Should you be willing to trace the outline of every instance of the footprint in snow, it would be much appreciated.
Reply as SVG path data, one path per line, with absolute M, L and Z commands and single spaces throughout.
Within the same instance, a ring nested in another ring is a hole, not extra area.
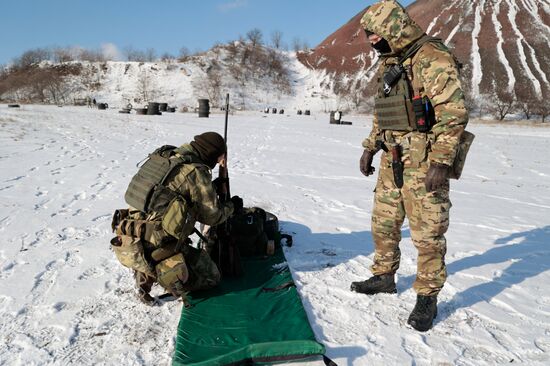
M 29 177 L 25 175 L 21 175 L 23 176 L 19 176 L 3 181 L 7 183 L 8 182 L 13 182 L 18 181 L 24 178 Z

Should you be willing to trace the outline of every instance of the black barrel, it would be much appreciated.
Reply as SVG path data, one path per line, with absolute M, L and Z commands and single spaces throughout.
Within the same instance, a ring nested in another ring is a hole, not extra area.
M 124 114 L 130 114 L 130 109 L 126 108 L 124 108 L 120 110 L 119 113 Z
M 21 106 L 18 104 L 10 104 L 9 103 L 8 108 L 18 108 Z
M 198 101 L 199 105 L 198 114 L 199 112 L 199 117 L 204 118 L 208 118 L 210 113 L 210 110 L 209 99 L 199 99 Z
M 166 112 L 168 107 L 168 104 L 166 103 L 159 103 L 159 108 L 160 112 Z
M 277 108 L 272 108 L 272 112 L 273 114 L 277 114 Z
M 146 115 L 148 110 L 147 108 L 136 108 L 135 111 L 136 109 L 136 114 L 139 115 Z
M 161 115 L 159 108 L 159 103 L 155 102 L 149 102 L 148 105 L 147 111 L 147 115 Z
M 171 113 L 175 113 L 176 109 L 176 107 L 167 107 L 166 112 Z
M 304 115 L 308 115 L 307 116 L 311 115 L 311 114 L 310 110 L 305 110 Z
M 281 109 L 279 112 L 279 114 L 284 114 L 284 109 Z
M 302 110 L 298 110 L 297 113 L 298 115 L 302 115 Z
M 106 110 L 108 108 L 108 104 L 106 103 L 98 103 L 97 106 L 98 109 L 101 110 Z

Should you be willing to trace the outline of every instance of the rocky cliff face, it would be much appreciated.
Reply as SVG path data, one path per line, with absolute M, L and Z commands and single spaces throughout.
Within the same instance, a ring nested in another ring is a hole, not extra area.
M 454 52 L 457 57 L 464 65 L 463 71 L 466 87 L 473 99 L 481 97 L 515 98 L 519 100 L 540 97 L 546 99 L 550 97 L 550 0 L 418 0 L 407 8 L 411 17 L 431 35 L 441 38 Z M 312 51 L 299 56 L 300 61 L 312 69 L 325 70 L 333 77 L 344 76 L 366 90 L 372 78 L 377 57 L 368 44 L 366 37 L 359 24 L 363 10 L 326 39 Z

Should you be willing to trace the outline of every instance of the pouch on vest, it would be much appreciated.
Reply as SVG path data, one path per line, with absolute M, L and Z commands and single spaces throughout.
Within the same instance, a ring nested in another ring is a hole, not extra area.
M 162 228 L 170 235 L 176 238 L 183 238 L 188 236 L 193 232 L 196 222 L 191 212 L 189 203 L 183 197 L 176 196 L 169 204 L 162 218 Z
M 157 264 L 155 268 L 157 281 L 160 285 L 175 296 L 178 297 L 183 295 L 186 291 L 184 286 L 187 282 L 189 278 L 189 272 L 184 257 L 182 253 L 179 253 Z
M 415 118 L 411 102 L 405 95 L 393 95 L 395 96 L 383 97 L 379 97 L 375 98 L 375 105 L 376 115 L 379 127 L 382 130 L 405 131 L 411 131 L 414 129 L 411 125 L 411 121 Z
M 184 253 L 178 253 L 158 263 L 155 268 L 157 280 L 160 285 L 175 296 L 181 296 L 186 292 L 210 289 L 218 285 L 221 279 L 221 275 L 216 265 L 212 260 L 206 251 L 187 246 Z
M 170 238 L 169 236 L 162 227 L 162 222 L 159 220 L 151 220 L 126 218 L 121 221 L 113 225 L 113 231 L 118 235 L 124 235 L 142 238 L 144 242 L 146 251 L 151 247 L 155 248 L 163 245 L 164 241 Z M 117 212 L 122 210 L 116 210 L 113 217 L 117 216 Z M 115 221 L 114 217 L 113 224 Z
M 154 278 L 155 274 L 151 266 L 145 257 L 143 243 L 141 238 L 124 235 L 119 235 L 111 240 L 111 247 L 120 263 L 126 267 L 146 274 Z
M 467 131 L 464 131 L 461 136 L 460 141 L 455 159 L 449 173 L 449 178 L 454 179 L 459 179 L 462 173 L 465 163 L 467 155 L 472 144 L 475 138 L 475 135 Z

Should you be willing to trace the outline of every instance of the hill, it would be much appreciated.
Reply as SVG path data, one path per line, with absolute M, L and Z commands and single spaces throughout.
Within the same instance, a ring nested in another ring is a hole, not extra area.
M 478 0 L 418 0 L 407 8 L 412 18 L 431 35 L 442 39 L 453 51 L 464 66 L 463 72 L 466 88 L 472 101 L 497 99 L 501 101 L 514 100 L 528 102 L 534 99 L 547 100 L 550 94 L 550 0 L 508 0 L 500 1 Z M 305 65 L 314 70 L 323 70 L 336 79 L 346 75 L 349 87 L 362 89 L 368 95 L 377 58 L 376 54 L 367 43 L 366 36 L 359 26 L 364 9 L 322 42 L 310 52 L 300 54 L 298 58 Z
M 77 61 L 55 62 L 48 60 L 13 66 L 0 73 L 0 102 L 11 102 L 53 104 L 64 104 L 85 103 L 86 98 L 108 103 L 112 107 L 121 107 L 131 103 L 135 108 L 152 101 L 166 102 L 173 106 L 194 108 L 199 98 L 209 98 L 213 107 L 220 107 L 226 92 L 230 92 L 233 107 L 243 110 L 262 110 L 268 107 L 275 107 L 289 111 L 309 109 L 323 111 L 342 108 L 343 101 L 329 90 L 325 90 L 320 86 L 325 73 L 304 67 L 296 58 L 294 52 L 288 52 L 246 42 L 237 41 L 214 47 L 209 51 L 179 60 L 174 59 L 154 62 Z

